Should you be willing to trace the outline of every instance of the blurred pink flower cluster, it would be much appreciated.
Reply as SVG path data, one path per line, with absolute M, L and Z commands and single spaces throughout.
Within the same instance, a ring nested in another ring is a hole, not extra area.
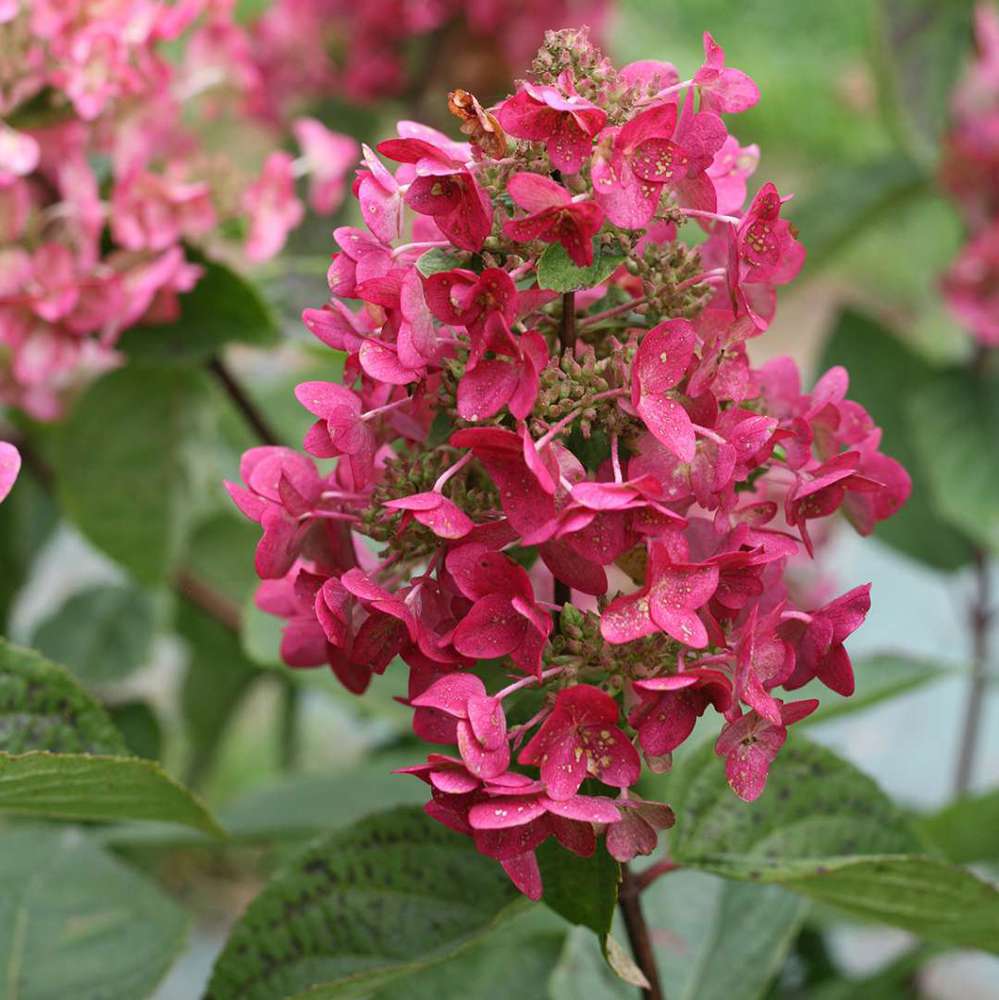
M 450 31 L 470 43 L 489 43 L 494 58 L 504 65 L 499 77 L 507 81 L 527 64 L 546 28 L 568 23 L 585 24 L 599 31 L 611 4 L 606 0 L 553 0 L 545 5 L 526 0 L 383 0 L 377 3 L 358 3 L 347 0 L 275 0 L 252 26 L 249 47 L 245 49 L 244 71 L 254 82 L 249 98 L 256 114 L 279 118 L 304 98 L 337 97 L 357 104 L 407 93 L 417 86 L 411 49 L 414 43 L 431 47 L 419 63 L 432 65 L 439 58 L 442 35 Z M 487 52 L 481 51 L 479 62 L 489 62 Z
M 968 230 L 968 241 L 943 279 L 943 292 L 955 316 L 983 346 L 999 346 L 999 10 L 990 4 L 981 4 L 976 11 L 976 55 L 953 97 L 952 112 L 953 124 L 945 140 L 941 174 L 944 185 L 958 203 Z
M 296 397 L 315 418 L 300 452 L 265 446 L 246 452 L 232 499 L 263 531 L 256 553 L 260 608 L 286 619 L 281 655 L 293 667 L 328 665 L 347 688 L 359 694 L 398 657 L 407 665 L 414 733 L 428 743 L 453 748 L 407 770 L 430 785 L 429 814 L 473 839 L 533 899 L 543 891 L 534 850 L 550 836 L 581 856 L 593 853 L 600 832 L 615 859 L 651 853 L 672 813 L 634 794 L 643 766 L 661 772 L 709 707 L 723 717 L 716 747 L 736 795 L 755 800 L 791 725 L 817 708 L 817 700 L 784 698 L 814 679 L 844 696 L 855 684 L 844 642 L 869 611 L 869 586 L 860 586 L 818 607 L 796 605 L 784 584 L 787 562 L 812 546 L 810 528 L 842 509 L 863 535 L 905 502 L 911 484 L 902 466 L 879 451 L 880 432 L 862 406 L 847 399 L 848 373 L 834 367 L 806 392 L 791 358 L 751 365 L 745 343 L 768 328 L 779 286 L 793 280 L 805 256 L 773 183 L 746 197 L 759 152 L 730 135 L 723 116 L 749 108 L 759 99 L 755 84 L 705 35 L 705 63 L 687 80 L 666 62 L 641 62 L 616 71 L 580 31 L 551 32 L 534 63 L 535 77 L 494 109 L 481 108 L 467 92 L 451 94 L 469 143 L 410 121 L 365 156 L 353 187 L 367 228 L 340 227 L 328 276 L 333 299 L 303 316 L 314 336 L 345 357 L 342 381 L 302 383 Z M 700 227 L 702 239 L 681 239 L 684 228 Z
M 245 257 L 256 262 L 276 254 L 305 211 L 295 193 L 295 176 L 310 174 L 311 199 L 318 211 L 331 211 L 344 196 L 346 175 L 357 154 L 357 143 L 307 118 L 293 125 L 302 153 L 299 161 L 283 151 L 270 154 L 257 177 L 247 174 L 236 158 L 214 152 L 208 135 L 225 96 L 242 82 L 227 75 L 227 63 L 213 42 L 229 6 L 198 0 L 167 3 L 160 0 L 6 0 L 0 4 L 0 264 L 0 402 L 20 407 L 39 420 L 58 417 L 67 388 L 118 362 L 113 347 L 123 331 L 136 324 L 169 321 L 178 316 L 178 296 L 194 287 L 202 272 L 187 248 L 219 244 L 224 224 L 245 228 Z M 238 34 L 242 30 L 229 20 L 224 30 Z

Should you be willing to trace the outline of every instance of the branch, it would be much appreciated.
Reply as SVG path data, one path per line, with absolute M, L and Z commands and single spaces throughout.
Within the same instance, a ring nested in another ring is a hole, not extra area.
M 173 589 L 230 631 L 236 633 L 240 632 L 241 622 L 241 610 L 237 604 L 196 577 L 189 570 L 182 568 L 175 575 L 172 582 Z
M 987 667 L 989 652 L 988 647 L 989 629 L 991 617 L 988 558 L 983 550 L 975 549 L 975 593 L 969 613 L 973 647 L 972 652 L 972 669 L 966 702 L 959 754 L 955 773 L 954 790 L 957 796 L 964 794 L 970 787 L 978 744 L 988 679 Z
M 576 324 L 575 291 L 562 294 L 562 312 L 560 328 L 560 343 L 562 351 L 574 348 L 576 339 Z
M 619 892 L 618 903 L 624 922 L 628 938 L 636 963 L 648 981 L 650 987 L 641 991 L 645 1000 L 665 1000 L 648 926 L 641 908 L 640 895 L 641 887 L 638 879 L 631 871 L 627 864 L 621 864 L 622 879 Z
M 280 437 L 243 387 L 221 359 L 216 356 L 210 360 L 207 367 L 216 378 L 262 444 L 275 446 L 283 444 Z

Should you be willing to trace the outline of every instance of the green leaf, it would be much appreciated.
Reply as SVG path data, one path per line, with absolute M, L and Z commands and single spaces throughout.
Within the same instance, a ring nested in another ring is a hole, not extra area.
M 105 1000 L 134 1000 L 151 994 L 185 942 L 187 915 L 158 888 L 73 830 L 15 828 L 0 832 L 0 992 L 11 1000 L 53 1000 L 57 998 L 101 998 Z
M 902 510 L 876 527 L 875 537 L 909 556 L 937 569 L 955 570 L 972 560 L 972 547 L 962 534 L 948 525 L 933 502 L 929 485 L 930 469 L 917 449 L 907 410 L 908 401 L 935 379 L 937 373 L 926 361 L 874 320 L 851 310 L 845 310 L 839 317 L 824 351 L 819 371 L 839 364 L 846 367 L 850 375 L 849 397 L 863 405 L 883 430 L 882 449 L 903 464 L 912 478 L 912 494 Z
M 623 263 L 625 258 L 620 254 L 604 250 L 595 237 L 594 242 L 594 263 L 587 268 L 580 268 L 574 264 L 561 244 L 557 243 L 550 245 L 539 258 L 537 269 L 537 280 L 539 287 L 562 293 L 591 288 L 607 280 L 614 271 Z
M 129 751 L 136 756 L 152 760 L 160 760 L 163 741 L 162 729 L 157 715 L 146 702 L 137 700 L 127 702 L 110 707 L 108 711 L 115 726 L 122 733 Z
M 932 815 L 920 818 L 917 825 L 926 838 L 953 863 L 965 863 L 999 860 L 999 788 L 982 794 L 965 796 Z
M 424 970 L 407 975 L 405 979 L 405 1000 L 440 1000 L 459 994 L 472 1000 L 526 1000 L 547 998 L 546 984 L 559 961 L 566 936 L 566 927 L 541 908 L 535 908 L 497 928 L 480 941 L 448 960 Z M 399 1000 L 400 992 L 397 983 L 392 983 L 375 994 L 373 1000 Z
M 594 854 L 588 858 L 581 857 L 563 847 L 555 840 L 550 838 L 536 851 L 544 887 L 544 902 L 553 910 L 572 923 L 588 927 L 601 937 L 609 934 L 617 902 L 620 866 L 608 853 L 601 839 Z
M 197 261 L 205 272 L 192 291 L 180 296 L 181 314 L 175 322 L 132 327 L 122 338 L 118 346 L 134 361 L 157 364 L 202 361 L 212 356 L 228 343 L 237 342 L 258 347 L 273 346 L 279 339 L 279 328 L 275 315 L 251 282 L 221 263 L 207 260 L 189 252 L 188 256 Z
M 0 812 L 78 820 L 102 821 L 147 820 L 181 823 L 220 836 L 222 832 L 200 801 L 173 780 L 153 761 L 135 758 L 34 751 L 22 754 L 0 753 Z
M 930 180 L 926 171 L 909 156 L 896 153 L 871 162 L 854 166 L 838 164 L 824 177 L 818 179 L 812 192 L 805 198 L 792 200 L 787 206 L 787 216 L 800 229 L 801 238 L 808 251 L 805 266 L 808 272 L 817 270 L 826 264 L 837 252 L 870 227 L 898 210 L 911 199 L 925 192 Z M 836 211 L 830 211 L 831 204 L 836 206 Z
M 188 445 L 209 435 L 206 425 L 209 385 L 203 373 L 184 369 L 153 369 L 131 364 L 100 379 L 81 398 L 68 421 L 56 432 L 55 464 L 59 472 L 58 491 L 64 510 L 90 541 L 128 569 L 141 583 L 159 583 L 168 575 L 185 535 L 192 508 L 193 471 Z
M 798 871 L 798 862 L 821 863 L 823 859 L 870 854 L 899 854 L 920 851 L 922 846 L 904 815 L 872 780 L 848 762 L 793 732 L 772 766 L 765 791 L 755 803 L 742 802 L 727 785 L 723 763 L 710 744 L 700 746 L 678 766 L 670 784 L 671 804 L 678 818 L 671 834 L 672 855 L 676 861 L 735 878 L 768 878 Z
M 678 871 L 656 880 L 642 895 L 643 912 L 652 933 L 660 975 L 671 1000 L 755 1000 L 763 994 L 779 970 L 809 907 L 806 901 L 780 887 L 734 883 L 702 872 Z M 582 996 L 590 1000 L 631 1000 L 636 992 L 604 969 L 597 942 L 588 934 L 574 931 L 569 937 L 563 957 L 551 983 L 551 1000 L 572 1000 Z
M 902 814 L 870 779 L 846 762 L 795 734 L 774 763 L 764 795 L 754 803 L 740 802 L 727 787 L 723 771 L 710 746 L 701 747 L 683 763 L 670 787 L 677 820 L 672 839 L 672 855 L 680 863 L 737 879 L 776 883 L 863 918 L 893 924 L 935 941 L 999 951 L 999 893 L 969 873 L 921 854 L 923 845 Z
M 999 418 L 999 378 L 976 374 L 966 368 L 943 373 L 933 382 L 922 387 L 908 402 L 915 442 L 935 502 L 950 523 L 992 551 L 999 552 Z
M 3 631 L 16 596 L 26 581 L 34 561 L 57 524 L 57 513 L 51 498 L 34 477 L 29 468 L 22 468 L 16 487 L 0 506 L 0 619 L 0 631 Z
M 187 646 L 188 660 L 181 691 L 180 707 L 188 739 L 189 753 L 185 773 L 187 782 L 193 786 L 199 785 L 211 767 L 229 725 L 250 689 L 263 672 L 246 659 L 240 647 L 238 637 L 221 624 L 187 601 L 178 604 L 177 629 Z
M 37 626 L 30 643 L 45 655 L 65 665 L 86 685 L 95 685 L 122 680 L 144 664 L 149 652 L 154 630 L 154 614 L 152 602 L 145 592 L 133 586 L 102 585 L 71 595 L 66 602 Z
M 432 248 L 420 256 L 416 262 L 416 266 L 422 276 L 428 278 L 434 274 L 463 267 L 461 260 L 453 254 L 449 253 L 441 248 Z
M 240 605 L 255 591 L 259 579 L 254 569 L 254 551 L 260 536 L 259 526 L 233 511 L 227 509 L 216 513 L 203 521 L 191 532 L 183 562 L 185 567 L 196 579 Z
M 367 995 L 396 977 L 408 975 L 451 956 L 480 937 L 511 912 L 517 894 L 497 863 L 478 854 L 470 840 L 444 828 L 415 808 L 401 808 L 372 817 L 319 841 L 276 877 L 254 901 L 234 929 L 215 967 L 205 1000 L 272 1000 L 305 993 L 313 999 Z
M 237 839 L 261 840 L 312 835 L 352 823 L 368 815 L 396 805 L 418 805 L 426 801 L 426 787 L 410 776 L 391 773 L 394 769 L 412 764 L 412 755 L 393 755 L 377 755 L 342 772 L 329 774 L 302 774 L 290 776 L 250 792 L 221 811 L 220 818 L 230 836 Z
M 898 654 L 879 654 L 853 662 L 856 687 L 854 694 L 848 698 L 822 698 L 819 709 L 800 723 L 799 727 L 805 727 L 845 715 L 863 711 L 879 703 L 916 690 L 954 673 L 932 661 L 918 659 Z M 817 679 L 797 693 L 797 697 L 808 698 L 821 687 Z
M 33 651 L 15 646 L 0 638 L 0 751 L 14 753 L 36 750 L 48 750 L 67 753 L 82 752 L 109 754 L 123 754 L 127 752 L 124 741 L 104 710 L 94 698 L 81 688 L 68 672 Z
M 817 901 L 863 918 L 900 927 L 930 941 L 999 953 L 999 890 L 969 872 L 933 858 L 922 856 L 885 856 L 881 857 L 837 859 L 822 865 L 802 864 L 798 877 L 781 879 L 784 885 Z

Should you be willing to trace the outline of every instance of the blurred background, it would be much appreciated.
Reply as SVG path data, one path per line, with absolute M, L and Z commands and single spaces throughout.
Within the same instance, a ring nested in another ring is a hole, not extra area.
M 603 35 L 616 65 L 642 58 L 669 59 L 685 79 L 701 64 L 701 33 L 708 29 L 725 49 L 728 64 L 750 72 L 763 94 L 758 105 L 729 124 L 741 143 L 758 142 L 762 155 L 753 186 L 770 179 L 795 198 L 787 210 L 810 254 L 802 275 L 780 293 L 775 324 L 751 345 L 755 361 L 786 352 L 799 359 L 809 380 L 835 362 L 851 367 L 852 391 L 885 427 L 884 449 L 909 465 L 920 461 L 904 419 L 906 385 L 898 380 L 897 352 L 928 368 L 964 365 L 972 343 L 941 300 L 939 282 L 965 240 L 961 217 L 935 179 L 951 91 L 972 48 L 970 4 L 937 0 L 837 0 L 796 4 L 775 0 L 620 0 L 607 8 Z M 395 671 L 389 671 L 358 701 L 324 671 L 288 674 L 276 657 L 280 623 L 253 608 L 251 554 L 258 530 L 231 511 L 220 491 L 208 486 L 200 524 L 187 548 L 189 565 L 246 615 L 239 639 L 182 610 L 177 631 L 161 630 L 163 594 L 132 591 L 122 571 L 63 520 L 52 533 L 13 604 L 8 633 L 69 666 L 111 706 L 133 740 L 199 789 L 242 846 L 222 852 L 158 831 L 123 834 L 118 847 L 159 875 L 197 914 L 189 950 L 158 989 L 157 1000 L 184 1000 L 199 994 L 230 924 L 289 846 L 268 839 L 275 816 L 305 836 L 392 802 L 421 802 L 423 788 L 386 772 L 406 761 L 408 713 L 392 701 Z M 955 799 L 955 771 L 964 734 L 973 652 L 969 615 L 982 582 L 964 538 L 953 539 L 921 474 L 913 473 L 918 492 L 908 524 L 868 539 L 835 529 L 821 554 L 831 591 L 874 580 L 872 612 L 849 648 L 865 664 L 857 697 L 863 710 L 823 716 L 808 733 L 852 761 L 909 809 L 932 814 Z M 313 347 L 298 318 L 302 308 L 322 305 L 332 228 L 357 219 L 349 197 L 336 217 L 309 215 L 282 253 L 255 271 L 288 336 L 279 350 L 232 349 L 231 361 L 284 439 L 297 443 L 310 422 L 290 391 L 304 377 L 331 378 L 329 352 Z M 445 92 L 459 85 L 485 98 L 505 91 L 504 64 L 484 38 L 470 44 L 457 29 L 418 42 L 407 56 L 418 80 L 406 95 L 360 106 L 326 97 L 309 110 L 327 126 L 373 144 L 401 117 L 417 117 L 449 130 Z M 928 955 L 890 993 L 842 992 L 836 996 L 999 997 L 999 961 L 981 953 Z M 827 937 L 828 958 L 843 976 L 866 976 L 910 951 L 913 942 L 903 932 L 839 925 Z M 969 790 L 984 793 L 999 786 L 999 693 L 992 683 L 981 685 L 983 709 Z M 239 450 L 254 443 L 231 412 L 200 468 L 207 482 L 233 475 Z M 268 148 L 269 132 L 254 136 L 237 123 L 212 138 L 219 146 L 257 158 Z M 98 585 L 107 607 L 128 609 L 129 626 L 115 633 L 113 658 L 93 593 Z M 267 0 L 239 3 L 240 16 L 251 21 L 267 13 Z M 790 972 L 772 996 L 821 995 L 801 991 Z M 88 634 L 66 628 L 81 617 L 98 624 Z M 982 836 L 999 846 L 999 820 Z M 14 518 L 15 499 L 0 517 Z

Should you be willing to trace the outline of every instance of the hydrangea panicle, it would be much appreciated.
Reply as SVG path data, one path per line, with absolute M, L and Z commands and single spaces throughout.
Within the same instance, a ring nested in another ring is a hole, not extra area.
M 437 750 L 405 771 L 430 786 L 429 815 L 470 838 L 532 899 L 544 892 L 535 849 L 551 837 L 580 856 L 592 855 L 600 835 L 619 861 L 651 853 L 673 818 L 668 806 L 635 796 L 642 768 L 663 771 L 709 709 L 724 719 L 716 747 L 735 795 L 757 798 L 790 727 L 818 705 L 783 697 L 815 677 L 842 696 L 854 685 L 845 642 L 870 609 L 868 585 L 822 603 L 798 597 L 786 574 L 789 562 L 812 553 L 812 535 L 840 509 L 865 533 L 905 502 L 910 484 L 903 467 L 879 450 L 880 433 L 862 407 L 847 398 L 847 372 L 834 368 L 806 392 L 790 358 L 753 367 L 745 342 L 765 331 L 781 287 L 799 270 L 805 251 L 780 211 L 784 198 L 767 182 L 747 204 L 746 183 L 759 154 L 730 135 L 723 116 L 753 105 L 757 89 L 707 35 L 705 64 L 686 82 L 666 63 L 641 63 L 616 72 L 579 31 L 548 34 L 534 76 L 487 116 L 470 94 L 463 94 L 467 144 L 411 122 L 400 122 L 397 137 L 366 151 L 354 189 L 367 229 L 337 229 L 330 303 L 303 316 L 318 340 L 347 354 L 342 383 L 305 382 L 296 395 L 317 421 L 304 439 L 307 452 L 337 464 L 322 478 L 309 458 L 266 449 L 250 452 L 233 498 L 264 530 L 257 561 L 267 608 L 286 618 L 290 665 L 327 663 L 348 688 L 362 690 L 375 673 L 406 669 L 414 733 Z M 707 238 L 684 241 L 687 225 L 701 226 Z

